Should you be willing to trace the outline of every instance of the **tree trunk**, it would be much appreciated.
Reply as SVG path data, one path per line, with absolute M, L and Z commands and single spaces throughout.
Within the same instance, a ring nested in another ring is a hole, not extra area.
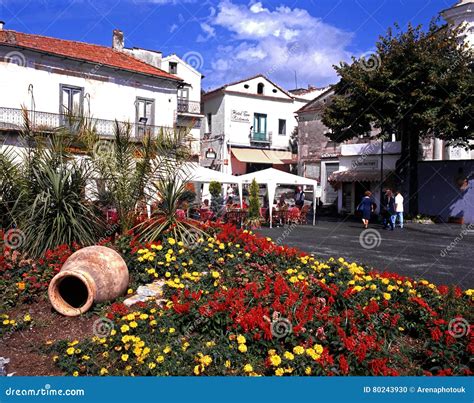
M 413 132 L 409 134 L 410 143 L 409 158 L 409 212 L 413 215 L 418 215 L 418 168 L 419 146 L 419 137 L 420 137 L 418 133 Z
M 399 189 L 407 202 L 408 200 L 408 209 L 410 214 L 415 215 L 418 213 L 418 166 L 419 144 L 419 135 L 416 131 L 411 131 L 408 122 L 404 120 L 400 123 L 401 147 L 401 155 L 396 164 L 396 177 Z

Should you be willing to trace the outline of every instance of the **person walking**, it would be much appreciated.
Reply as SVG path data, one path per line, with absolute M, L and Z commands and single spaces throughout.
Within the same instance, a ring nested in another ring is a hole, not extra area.
M 398 220 L 400 224 L 400 228 L 403 229 L 404 221 L 404 199 L 400 191 L 396 191 L 395 202 L 395 221 L 394 223 L 396 227 L 397 220 Z
M 384 205 L 383 212 L 383 229 L 388 229 L 389 225 L 391 230 L 394 230 L 394 225 L 396 217 L 395 212 L 395 199 L 391 190 L 387 189 L 385 193 Z
M 362 221 L 365 229 L 367 229 L 371 215 L 375 208 L 374 207 L 375 204 L 372 198 L 372 194 L 370 191 L 366 191 L 363 198 L 359 205 L 358 204 L 357 210 L 361 211 L 362 215 Z
M 305 194 L 301 186 L 298 186 L 296 189 L 294 197 L 295 204 L 296 208 L 297 206 L 300 210 L 303 206 L 305 201 Z

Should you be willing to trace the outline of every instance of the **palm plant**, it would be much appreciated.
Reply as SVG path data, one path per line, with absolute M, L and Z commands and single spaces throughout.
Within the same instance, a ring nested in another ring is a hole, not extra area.
M 84 163 L 78 163 L 74 161 L 54 167 L 47 161 L 39 161 L 38 166 L 33 168 L 33 174 L 36 186 L 41 192 L 30 192 L 26 195 L 22 195 L 29 203 L 24 203 L 21 209 L 16 215 L 25 237 L 26 242 L 23 249 L 32 257 L 41 256 L 46 250 L 54 248 L 62 244 L 70 245 L 77 243 L 85 246 L 94 244 L 100 235 L 102 228 L 100 221 L 92 206 L 85 201 L 83 193 L 89 174 L 88 169 Z
M 154 142 L 148 134 L 140 141 L 132 141 L 131 134 L 131 125 L 127 123 L 123 124 L 115 121 L 114 136 L 111 140 L 101 140 L 98 136 L 90 135 L 86 142 L 93 166 L 97 174 L 104 183 L 112 206 L 116 207 L 121 233 L 126 234 L 134 225 L 137 204 L 145 198 L 145 189 L 155 170 L 152 160 L 156 154 Z
M 7 167 L 10 176 L 6 186 L 2 183 L 2 197 L 7 195 L 12 183 L 15 188 L 15 194 L 8 197 L 8 206 L 11 219 L 9 225 L 15 225 L 24 233 L 24 241 L 21 247 L 32 257 L 40 256 L 45 251 L 65 243 L 70 245 L 75 242 L 85 246 L 92 244 L 98 238 L 102 226 L 99 218 L 85 196 L 85 186 L 91 178 L 91 173 L 85 162 L 77 162 L 66 150 L 70 145 L 74 134 L 67 126 L 37 130 L 30 120 L 28 112 L 23 108 L 23 125 L 19 140 L 24 147 L 16 149 L 10 148 L 3 149 L 0 156 L 3 165 Z M 7 176 L 3 172 L 2 177 Z
M 192 177 L 192 167 L 187 164 L 190 158 L 189 139 L 189 128 L 181 128 L 169 131 L 161 131 L 155 142 L 155 149 L 158 157 L 153 161 L 152 168 L 153 175 L 151 180 L 152 186 L 147 196 L 155 201 L 156 209 L 150 218 L 136 227 L 140 239 L 148 241 L 156 241 L 166 233 L 170 233 L 177 239 L 189 244 L 206 235 L 205 231 L 200 228 L 198 222 L 190 219 L 182 220 L 178 218 L 177 211 L 188 192 L 187 184 Z

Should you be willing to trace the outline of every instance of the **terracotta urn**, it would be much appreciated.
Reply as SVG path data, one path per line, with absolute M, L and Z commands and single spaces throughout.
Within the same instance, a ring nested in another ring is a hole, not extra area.
M 115 250 L 101 246 L 91 246 L 78 250 L 67 259 L 60 271 L 52 280 L 49 286 L 48 293 L 51 304 L 57 311 L 66 316 L 77 316 L 89 310 L 94 302 L 101 302 L 114 299 L 124 294 L 128 286 L 129 276 L 127 265 L 121 256 Z

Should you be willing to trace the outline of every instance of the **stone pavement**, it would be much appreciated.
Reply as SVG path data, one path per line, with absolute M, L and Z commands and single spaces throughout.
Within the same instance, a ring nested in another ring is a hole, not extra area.
M 271 237 L 275 242 L 279 237 L 283 238 L 280 243 L 295 247 L 321 258 L 339 257 L 375 268 L 380 271 L 390 271 L 416 278 L 424 278 L 436 284 L 454 284 L 466 288 L 474 288 L 474 225 L 466 226 L 451 224 L 425 224 L 407 223 L 404 229 L 397 228 L 393 231 L 385 230 L 378 224 L 371 224 L 368 231 L 364 231 L 362 224 L 356 221 L 322 217 L 317 222 L 316 226 L 300 226 L 272 228 L 263 228 L 258 231 L 263 235 Z

